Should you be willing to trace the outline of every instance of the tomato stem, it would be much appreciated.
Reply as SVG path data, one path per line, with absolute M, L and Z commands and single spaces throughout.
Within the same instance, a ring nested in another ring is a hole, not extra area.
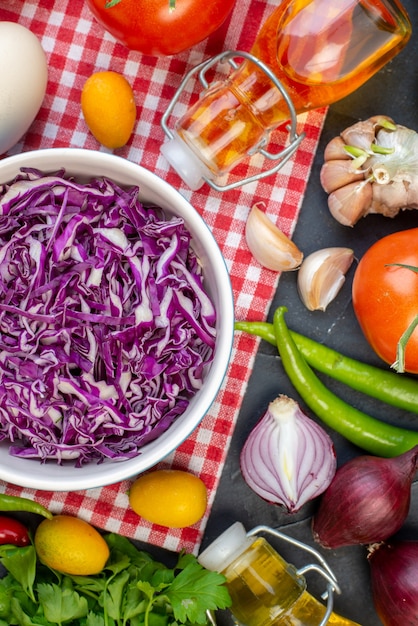
M 397 345 L 396 360 L 391 366 L 394 369 L 399 373 L 405 373 L 405 351 L 407 343 L 418 324 L 418 315 L 417 315 L 406 330 L 401 336 Z M 406 264 L 398 263 L 385 264 L 388 266 L 402 267 L 410 270 L 418 274 L 418 267 Z
M 121 2 L 123 0 L 106 0 L 105 5 L 105 7 L 106 9 L 111 8 L 115 6 Z M 169 10 L 172 11 L 175 9 L 175 1 L 177 0 L 169 0 Z
M 398 342 L 396 355 L 397 357 L 395 361 L 391 366 L 394 369 L 399 373 L 405 373 L 405 352 L 406 346 L 413 332 L 418 325 L 418 314 L 415 317 L 404 333 L 403 333 Z
M 394 266 L 397 267 L 402 267 L 410 270 L 416 273 L 418 273 L 418 267 L 406 264 L 398 263 L 392 263 L 384 265 L 388 267 Z

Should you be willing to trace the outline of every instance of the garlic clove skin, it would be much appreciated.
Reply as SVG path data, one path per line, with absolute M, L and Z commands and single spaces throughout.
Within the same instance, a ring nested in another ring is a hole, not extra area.
M 327 193 L 331 193 L 337 189 L 353 182 L 364 180 L 364 172 L 356 169 L 353 160 L 334 159 L 330 161 L 326 161 L 323 165 L 320 172 L 320 181 L 323 188 Z
M 370 214 L 376 213 L 392 218 L 398 215 L 400 209 L 399 204 L 399 199 L 403 198 L 402 209 L 418 209 L 418 185 L 407 185 L 402 181 L 393 181 L 387 185 L 373 185 L 373 193 L 372 202 L 368 212 Z
M 302 301 L 307 308 L 312 311 L 317 310 L 325 311 L 328 305 L 333 301 L 345 282 L 345 276 L 351 265 L 354 259 L 354 251 L 348 248 L 338 247 L 331 247 L 318 250 L 312 253 L 305 258 L 299 270 L 298 275 L 297 284 L 299 295 Z
M 324 153 L 324 158 L 325 162 L 332 160 L 349 160 L 350 158 L 345 148 L 346 145 L 343 140 L 341 136 L 336 136 L 328 142 L 325 148 Z
M 247 219 L 245 233 L 247 244 L 254 258 L 265 268 L 275 271 L 290 271 L 299 268 L 303 259 L 303 254 L 295 244 L 275 225 L 257 205 L 254 205 L 251 210 Z
M 347 145 L 354 146 L 369 151 L 371 144 L 375 142 L 378 129 L 383 128 L 390 131 L 396 130 L 397 126 L 392 119 L 384 115 L 377 115 L 356 123 L 341 132 L 342 141 Z
M 328 200 L 328 205 L 331 215 L 340 223 L 345 226 L 353 226 L 364 216 L 369 212 L 373 197 L 373 187 L 370 181 L 360 181 L 350 183 L 336 190 L 329 195 Z

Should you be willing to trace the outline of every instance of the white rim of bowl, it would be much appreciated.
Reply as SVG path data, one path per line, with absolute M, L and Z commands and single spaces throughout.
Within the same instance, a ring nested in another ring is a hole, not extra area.
M 65 168 L 71 174 L 71 168 L 77 169 L 94 155 L 98 168 L 97 174 L 93 173 L 88 176 L 106 176 L 120 183 L 118 176 L 123 175 L 134 181 L 139 177 L 144 185 L 153 186 L 157 183 L 172 204 L 180 206 L 187 216 L 186 220 L 188 227 L 192 233 L 196 230 L 206 230 L 205 243 L 211 242 L 208 251 L 208 259 L 216 278 L 217 284 L 222 284 L 222 297 L 218 303 L 217 318 L 222 328 L 222 336 L 217 345 L 210 371 L 198 397 L 201 414 L 200 420 L 190 425 L 188 419 L 184 422 L 174 422 L 177 426 L 175 432 L 170 436 L 171 427 L 156 440 L 144 446 L 144 451 L 152 451 L 157 443 L 159 447 L 158 458 L 152 456 L 144 461 L 140 452 L 135 458 L 123 461 L 106 461 L 100 464 L 92 463 L 79 468 L 70 465 L 42 464 L 34 459 L 20 459 L 9 455 L 6 462 L 0 459 L 0 479 L 22 487 L 48 491 L 71 491 L 97 488 L 127 480 L 149 469 L 162 461 L 185 441 L 199 425 L 211 407 L 224 381 L 232 350 L 234 331 L 234 305 L 232 288 L 225 260 L 207 224 L 189 202 L 171 185 L 149 170 L 122 157 L 108 153 L 76 148 L 50 148 L 10 156 L 0 162 L 0 184 L 10 181 L 19 171 L 21 167 L 28 167 L 50 172 Z M 73 485 L 79 470 L 81 473 L 82 485 Z M 55 470 L 56 478 L 52 483 L 50 477 Z M 19 472 L 13 465 L 14 460 L 19 466 Z M 125 183 L 141 185 L 140 181 Z

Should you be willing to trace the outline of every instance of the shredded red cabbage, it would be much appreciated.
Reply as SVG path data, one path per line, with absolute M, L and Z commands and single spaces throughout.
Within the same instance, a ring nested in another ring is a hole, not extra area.
M 123 460 L 137 455 L 143 445 L 159 436 L 187 407 L 192 396 L 202 385 L 204 371 L 212 360 L 215 337 L 215 308 L 204 289 L 201 266 L 190 245 L 191 237 L 182 218 L 166 216 L 160 208 L 144 206 L 139 200 L 137 187 L 123 189 L 107 179 L 95 179 L 84 185 L 66 178 L 64 169 L 49 177 L 34 169 L 25 168 L 13 182 L 0 186 L 0 441 L 9 441 L 11 455 L 42 460 L 74 460 L 76 466 L 106 459 Z

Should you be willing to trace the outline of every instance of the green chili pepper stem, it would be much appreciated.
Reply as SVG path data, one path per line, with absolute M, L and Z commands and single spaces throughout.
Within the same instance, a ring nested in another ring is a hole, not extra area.
M 418 414 L 418 381 L 403 375 L 358 361 L 342 354 L 337 351 L 296 332 L 290 331 L 292 337 L 297 347 L 305 359 L 312 368 L 352 388 L 378 400 L 401 409 Z M 258 336 L 272 345 L 277 346 L 273 324 L 266 322 L 244 322 L 235 322 L 235 329 Z
M 54 516 L 51 512 L 39 503 L 28 498 L 4 494 L 0 494 L 0 511 L 18 511 L 38 514 L 46 518 L 50 519 Z
M 353 407 L 334 394 L 320 381 L 299 351 L 285 322 L 284 316 L 287 307 L 280 307 L 275 311 L 273 323 L 279 353 L 285 371 L 291 382 L 302 399 L 315 414 L 323 422 L 357 446 L 372 454 L 383 457 L 392 457 L 397 456 L 409 450 L 418 444 L 418 432 L 411 431 L 388 424 L 372 417 Z
M 272 345 L 276 346 L 276 339 L 273 324 L 268 322 L 258 321 L 235 321 L 234 326 L 235 330 L 242 331 L 255 336 L 258 336 Z

